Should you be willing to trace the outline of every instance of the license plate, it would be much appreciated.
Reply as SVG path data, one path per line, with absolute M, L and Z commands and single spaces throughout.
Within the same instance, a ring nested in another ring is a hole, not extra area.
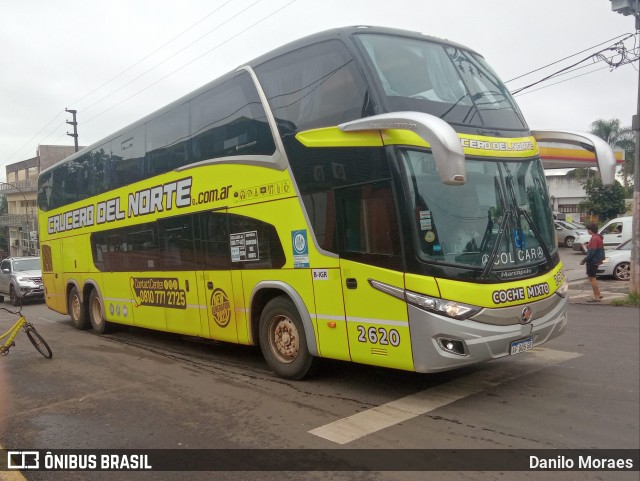
M 513 355 L 532 349 L 533 345 L 533 338 L 529 336 L 529 338 L 513 341 L 510 346 L 510 354 Z

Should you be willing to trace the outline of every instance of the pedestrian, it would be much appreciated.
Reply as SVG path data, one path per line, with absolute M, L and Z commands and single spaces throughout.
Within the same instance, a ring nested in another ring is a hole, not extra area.
M 603 261 L 605 257 L 603 241 L 603 236 L 598 233 L 596 223 L 590 223 L 586 225 L 589 234 L 591 234 L 591 238 L 587 245 L 587 253 L 580 263 L 582 265 L 586 264 L 586 272 L 592 287 L 593 293 L 593 298 L 588 300 L 588 302 L 599 302 L 603 297 L 600 292 L 596 277 L 598 267 Z

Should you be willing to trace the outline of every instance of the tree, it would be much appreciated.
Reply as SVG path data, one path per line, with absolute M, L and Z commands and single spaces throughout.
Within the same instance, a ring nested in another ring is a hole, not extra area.
M 621 127 L 620 119 L 613 119 L 607 120 L 599 119 L 591 123 L 591 133 L 601 138 L 613 147 L 618 147 L 623 149 L 625 153 L 621 174 L 622 174 L 625 190 L 628 190 L 629 180 L 633 184 L 634 165 L 635 147 L 636 141 L 635 134 L 631 127 Z
M 605 221 L 616 217 L 620 214 L 624 214 L 626 209 L 624 200 L 626 191 L 617 181 L 610 185 L 603 186 L 602 182 L 598 174 L 586 179 L 584 183 L 585 191 L 587 195 L 586 200 L 582 201 L 578 206 L 580 212 L 597 215 L 600 221 Z

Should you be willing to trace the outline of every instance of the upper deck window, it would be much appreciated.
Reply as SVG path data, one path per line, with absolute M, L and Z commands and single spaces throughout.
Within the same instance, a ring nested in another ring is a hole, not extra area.
M 372 114 L 366 87 L 353 58 L 342 43 L 338 41 L 328 41 L 302 48 L 270 60 L 256 67 L 256 71 L 282 134 L 335 125 Z
M 421 111 L 435 115 L 450 123 L 487 128 L 495 128 L 523 130 L 526 126 L 516 105 L 506 87 L 480 56 L 455 46 L 422 40 L 384 35 L 361 34 L 356 36 L 370 60 L 384 95 L 383 100 L 388 111 Z

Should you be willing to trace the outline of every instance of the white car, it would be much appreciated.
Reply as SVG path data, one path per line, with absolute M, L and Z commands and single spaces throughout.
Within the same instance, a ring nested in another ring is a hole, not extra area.
M 587 234 L 586 228 L 579 228 L 574 224 L 564 221 L 560 220 L 556 220 L 554 223 L 558 244 L 562 244 L 567 247 L 571 248 L 576 238 Z
M 612 248 L 617 246 L 627 240 L 631 238 L 632 226 L 632 216 L 626 216 L 613 219 L 609 221 L 600 228 L 598 232 L 603 236 L 603 241 L 605 248 Z M 587 244 L 591 238 L 590 234 L 587 233 L 576 238 L 573 243 L 573 250 L 581 251 L 585 255 L 587 251 Z
M 615 248 L 610 250 L 605 250 L 605 259 L 599 267 L 598 265 L 597 276 L 612 276 L 618 280 L 630 280 L 630 260 L 632 244 L 630 239 Z

